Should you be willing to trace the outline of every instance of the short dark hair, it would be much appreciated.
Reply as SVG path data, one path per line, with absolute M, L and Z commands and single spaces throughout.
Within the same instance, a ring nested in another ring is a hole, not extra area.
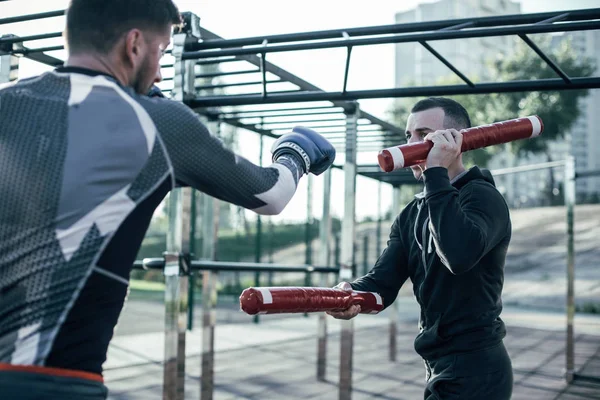
M 454 100 L 442 97 L 431 97 L 418 101 L 411 110 L 411 113 L 428 110 L 434 108 L 442 108 L 445 114 L 444 121 L 444 129 L 455 129 L 459 130 L 471 127 L 471 123 L 469 115 L 465 108 L 461 104 Z
M 66 32 L 66 38 L 70 51 L 76 52 L 85 51 L 93 51 L 101 53 L 107 53 L 113 48 L 117 41 L 123 34 L 131 29 L 163 29 L 169 25 L 180 23 L 181 18 L 177 7 L 172 0 L 71 0 L 67 13 Z

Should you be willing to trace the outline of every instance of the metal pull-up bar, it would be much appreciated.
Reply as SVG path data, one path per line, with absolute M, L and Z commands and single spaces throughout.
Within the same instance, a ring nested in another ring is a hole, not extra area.
M 241 47 L 262 44 L 266 38 L 270 44 L 290 42 L 312 41 L 330 39 L 339 39 L 343 36 L 340 32 L 345 32 L 348 37 L 353 37 L 410 33 L 417 31 L 438 31 L 468 27 L 473 28 L 495 27 L 505 25 L 522 25 L 554 22 L 560 20 L 576 21 L 600 18 L 600 8 L 577 10 L 565 12 L 550 12 L 530 14 L 520 14 L 473 18 L 466 18 L 458 19 L 383 25 L 377 26 L 327 30 L 253 37 L 234 39 L 212 39 L 188 45 L 186 49 L 190 51 L 223 48 Z

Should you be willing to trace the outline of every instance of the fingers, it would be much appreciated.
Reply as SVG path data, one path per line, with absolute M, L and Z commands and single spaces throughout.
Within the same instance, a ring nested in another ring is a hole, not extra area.
M 424 140 L 428 140 L 436 144 L 443 144 L 450 145 L 451 148 L 461 149 L 463 137 L 461 133 L 455 129 L 448 129 L 446 130 L 440 130 L 433 132 L 429 133 L 425 136 Z
M 343 311 L 327 311 L 326 313 L 331 316 L 337 319 L 349 320 L 349 319 L 353 318 L 360 313 L 361 309 L 360 305 L 354 305 Z M 336 289 L 350 292 L 353 291 L 352 286 L 347 282 L 343 281 L 334 286 L 334 289 Z
M 352 286 L 347 282 L 341 282 L 337 284 L 339 285 L 334 286 L 334 289 L 337 289 L 347 291 L 353 291 Z
M 456 133 L 453 133 L 454 138 L 456 142 L 456 144 L 459 150 L 462 151 L 463 135 L 460 131 L 452 130 Z
M 337 319 L 347 320 L 351 319 L 355 317 L 360 313 L 361 309 L 362 308 L 358 305 L 354 305 L 349 308 L 343 311 L 328 311 L 325 313 Z

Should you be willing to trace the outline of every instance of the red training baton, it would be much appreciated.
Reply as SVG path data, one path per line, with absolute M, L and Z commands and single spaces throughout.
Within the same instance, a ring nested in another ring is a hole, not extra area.
M 543 122 L 539 116 L 535 115 L 464 129 L 460 131 L 463 135 L 462 152 L 485 147 L 538 136 L 542 133 L 544 128 Z M 390 147 L 383 150 L 378 154 L 378 161 L 381 168 L 384 172 L 389 172 L 421 163 L 425 161 L 430 150 L 434 146 L 430 140 L 421 142 Z
M 361 306 L 361 314 L 376 314 L 383 310 L 383 298 L 378 294 L 373 292 L 351 291 L 345 291 L 340 289 L 307 287 L 251 287 L 244 290 L 240 297 L 240 309 L 249 315 L 262 314 L 285 313 L 301 313 L 331 311 L 342 311 L 356 304 Z

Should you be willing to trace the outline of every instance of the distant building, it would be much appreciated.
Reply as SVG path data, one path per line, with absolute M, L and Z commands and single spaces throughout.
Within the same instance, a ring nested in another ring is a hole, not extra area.
M 432 47 L 447 59 L 460 71 L 470 78 L 484 80 L 489 77 L 486 61 L 500 54 L 508 54 L 513 47 L 512 37 L 490 37 L 428 42 Z M 514 14 L 521 13 L 520 3 L 503 0 L 441 0 L 434 3 L 421 4 L 414 9 L 396 14 L 396 23 L 406 23 L 439 20 Z M 562 186 L 563 168 L 553 168 L 553 183 L 549 178 L 550 171 L 546 170 L 497 176 L 496 184 L 512 207 L 547 205 L 549 200 L 547 193 Z M 395 75 L 395 87 L 411 85 L 434 85 L 439 83 L 439 79 L 454 75 L 451 71 L 421 45 L 417 43 L 404 43 L 396 45 L 395 58 L 396 62 Z M 592 127 L 600 126 L 600 90 L 593 90 L 583 102 L 583 112 L 572 131 L 572 153 L 576 158 L 577 170 L 600 170 L 600 136 Z M 577 31 L 554 37 L 558 41 L 570 37 L 575 50 L 582 55 L 594 58 L 596 65 L 600 67 L 600 31 Z M 506 151 L 494 157 L 487 166 L 491 169 L 499 169 L 511 166 L 525 165 L 549 161 L 545 155 L 532 155 L 515 160 L 513 155 Z M 577 192 L 579 201 L 588 199 L 600 193 L 600 177 L 577 180 Z M 569 153 L 570 145 L 564 140 L 558 143 L 551 143 L 552 160 L 563 160 Z
M 572 129 L 571 133 L 572 141 L 572 153 L 576 160 L 577 170 L 583 171 L 592 170 L 600 170 L 600 135 L 597 128 L 600 124 L 600 90 L 594 88 L 580 105 L 582 113 Z M 597 69 L 596 73 L 600 72 L 600 30 L 578 31 L 562 34 L 563 39 L 570 38 L 573 49 L 581 56 L 590 57 L 595 64 Z M 600 177 L 581 179 L 577 181 L 577 193 L 580 200 L 588 200 L 592 197 L 598 197 L 600 193 Z
M 504 0 L 441 0 L 434 3 L 419 4 L 415 9 L 396 14 L 395 19 L 396 23 L 405 23 L 489 16 L 504 14 L 520 14 L 520 4 Z M 456 67 L 470 78 L 487 76 L 485 60 L 498 53 L 505 53 L 511 49 L 511 42 L 509 37 L 478 38 L 428 42 L 432 47 L 450 61 Z M 397 88 L 412 83 L 419 85 L 435 84 L 438 79 L 453 74 L 450 70 L 418 43 L 403 43 L 396 45 L 396 75 L 395 80 Z

